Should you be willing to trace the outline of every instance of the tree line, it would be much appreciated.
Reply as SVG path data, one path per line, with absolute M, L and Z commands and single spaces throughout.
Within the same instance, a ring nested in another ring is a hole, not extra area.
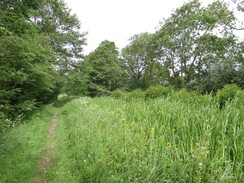
M 171 86 L 177 89 L 185 88 L 203 93 L 215 92 L 227 84 L 234 83 L 244 89 L 244 63 L 243 54 L 244 48 L 243 41 L 234 34 L 233 30 L 242 30 L 237 19 L 226 3 L 219 1 L 215 1 L 204 8 L 198 0 L 192 0 L 173 11 L 170 17 L 161 21 L 157 30 L 153 33 L 142 33 L 132 36 L 128 45 L 119 51 L 114 42 L 105 40 L 93 51 L 87 55 L 83 55 L 86 33 L 80 30 L 81 25 L 77 17 L 71 14 L 70 10 L 62 0 L 5 0 L 0 2 L 0 119 L 13 119 L 37 106 L 52 101 L 60 92 L 72 95 L 87 95 L 92 97 L 106 95 L 117 89 L 128 91 L 140 88 L 145 89 L 155 85 Z M 240 1 L 236 0 L 237 10 L 243 14 L 243 7 Z
M 206 93 L 215 92 L 227 84 L 237 84 L 244 89 L 244 65 L 243 52 L 244 50 L 243 41 L 234 34 L 233 30 L 241 30 L 238 20 L 234 15 L 234 12 L 229 9 L 226 3 L 219 1 L 215 1 L 204 8 L 198 0 L 192 0 L 173 11 L 170 17 L 160 22 L 159 27 L 154 33 L 142 33 L 132 36 L 128 45 L 119 52 L 114 43 L 107 40 L 101 43 L 96 50 L 87 55 L 84 59 L 68 78 L 65 89 L 68 92 L 75 94 L 82 93 L 86 95 L 94 96 L 105 95 L 114 90 L 119 88 L 123 90 L 130 91 L 140 88 L 145 90 L 151 86 L 157 85 L 172 86 L 176 89 L 186 88 L 190 90 L 195 90 L 201 93 Z M 239 11 L 243 14 L 243 7 L 239 1 L 235 1 Z

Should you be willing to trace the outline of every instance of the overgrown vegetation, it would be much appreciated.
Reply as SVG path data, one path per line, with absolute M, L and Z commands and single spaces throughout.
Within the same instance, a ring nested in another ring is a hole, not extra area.
M 108 97 L 96 98 L 92 99 L 88 98 L 79 98 L 68 103 L 61 109 L 60 118 L 60 126 L 58 130 L 57 142 L 63 142 L 57 145 L 54 161 L 56 165 L 49 173 L 49 182 L 56 182 L 161 182 L 165 181 L 170 182 L 239 182 L 243 180 L 243 152 L 244 146 L 242 134 L 244 117 L 241 111 L 244 110 L 244 105 L 238 105 L 235 99 L 227 102 L 225 106 L 220 110 L 213 97 L 199 95 L 190 100 L 188 95 L 182 94 L 180 98 L 176 99 L 175 95 L 179 95 L 179 92 L 172 93 L 172 97 L 160 98 L 147 100 L 141 99 L 131 100 L 115 99 Z
M 45 104 L 55 99 L 62 85 L 61 77 L 68 74 L 70 70 L 74 68 L 76 61 L 82 57 L 82 47 L 84 44 L 84 34 L 79 32 L 80 24 L 76 16 L 71 15 L 69 10 L 65 5 L 63 1 L 57 0 L 46 0 L 42 1 L 36 0 L 24 0 L 6 1 L 4 0 L 0 2 L 0 129 L 4 128 L 6 122 L 13 123 L 16 119 L 44 103 Z
M 53 166 L 44 173 L 48 182 L 189 182 L 239 182 L 243 181 L 244 147 L 243 131 L 244 119 L 244 74 L 243 41 L 234 34 L 232 30 L 242 30 L 238 21 L 225 2 L 216 1 L 203 8 L 199 0 L 192 0 L 173 11 L 170 17 L 160 22 L 159 27 L 154 33 L 143 33 L 132 36 L 128 45 L 119 52 L 114 42 L 105 40 L 96 49 L 84 57 L 82 52 L 86 33 L 80 33 L 80 23 L 76 16 L 72 15 L 62 0 L 7 0 L 0 2 L 0 175 L 0 182 L 36 182 L 35 178 L 40 172 L 38 166 L 47 138 L 47 128 L 55 107 L 61 107 L 58 124 L 54 156 L 52 160 Z M 243 14 L 243 7 L 240 1 L 235 1 L 239 12 Z M 41 106 L 41 110 L 33 111 Z M 54 101 L 53 105 L 46 105 Z
M 71 98 L 66 95 L 60 95 L 54 106 L 61 107 L 58 119 L 58 126 L 55 139 L 55 148 L 52 159 L 53 166 L 44 173 L 48 182 L 153 182 L 160 182 L 164 181 L 173 182 L 239 182 L 243 180 L 243 154 L 244 145 L 242 136 L 244 116 L 242 112 L 244 108 L 244 92 L 234 85 L 228 85 L 214 96 L 208 95 L 202 95 L 196 92 L 189 92 L 185 90 L 175 91 L 170 88 L 163 88 L 163 91 L 171 91 L 166 95 L 162 91 L 155 95 L 160 90 L 151 88 L 146 91 L 138 90 L 129 93 L 118 90 L 112 93 L 112 97 L 89 98 L 85 97 Z M 34 181 L 40 171 L 38 167 L 47 139 L 47 127 L 50 123 L 54 110 L 50 105 L 34 114 L 30 119 L 17 127 L 8 130 L 1 138 L 0 160 L 2 165 L 0 169 L 2 180 L 8 182 L 29 182 Z M 225 102 L 220 107 L 221 101 Z

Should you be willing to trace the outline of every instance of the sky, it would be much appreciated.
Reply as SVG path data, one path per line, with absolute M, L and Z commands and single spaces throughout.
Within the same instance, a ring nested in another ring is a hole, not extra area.
M 71 10 L 71 14 L 76 14 L 79 19 L 81 23 L 81 32 L 88 32 L 87 37 L 87 46 L 84 47 L 84 53 L 87 54 L 97 48 L 101 42 L 105 40 L 114 41 L 116 46 L 120 49 L 124 48 L 129 42 L 129 38 L 136 34 L 146 32 L 153 33 L 159 25 L 159 22 L 165 18 L 169 18 L 173 10 L 183 5 L 186 0 L 119 0 L 63 0 Z M 215 0 L 203 0 L 203 4 L 205 5 L 214 1 Z

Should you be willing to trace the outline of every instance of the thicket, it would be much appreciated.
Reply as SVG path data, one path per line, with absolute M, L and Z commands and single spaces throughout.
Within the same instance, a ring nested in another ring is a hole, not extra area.
M 80 25 L 76 16 L 71 15 L 69 10 L 66 6 L 63 1 L 57 0 L 47 0 L 43 1 L 35 0 L 17 0 L 13 1 L 0 1 L 0 132 L 10 126 L 16 124 L 19 118 L 40 105 L 48 103 L 56 97 L 64 80 L 69 71 L 75 67 L 78 59 L 82 58 L 82 47 L 84 44 L 84 34 L 79 32 Z
M 204 104 L 213 104 L 220 107 L 220 108 L 224 107 L 225 104 L 229 102 L 235 102 L 238 104 L 243 105 L 244 103 L 244 92 L 241 88 L 234 84 L 228 84 L 230 85 L 226 85 L 215 93 L 205 94 L 204 95 L 196 91 L 187 91 L 187 89 L 184 89 L 176 90 L 171 87 L 166 87 L 158 85 L 159 86 L 153 86 L 144 91 L 140 89 L 137 89 L 130 92 L 126 92 L 122 90 L 118 89 L 112 92 L 111 91 L 111 96 L 117 99 L 124 99 L 128 101 L 131 100 L 135 99 L 144 100 L 162 98 L 168 98 L 169 100 L 176 101 L 181 101 L 186 103 L 190 103 L 195 104 L 193 103 Z

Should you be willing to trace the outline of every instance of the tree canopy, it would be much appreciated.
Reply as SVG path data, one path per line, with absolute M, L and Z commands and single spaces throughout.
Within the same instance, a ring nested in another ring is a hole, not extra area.
M 137 79 L 144 77 L 148 82 L 152 82 L 152 78 L 157 77 L 150 77 L 146 78 L 148 69 L 150 68 L 149 75 L 153 76 L 152 70 L 161 64 L 161 81 L 156 82 L 169 83 L 177 88 L 188 87 L 192 89 L 196 89 L 202 92 L 216 90 L 231 82 L 235 82 L 240 85 L 243 85 L 240 81 L 243 73 L 241 66 L 243 62 L 243 43 L 238 41 L 237 37 L 233 34 L 232 29 L 235 25 L 236 19 L 232 11 L 229 10 L 227 4 L 219 1 L 216 1 L 206 7 L 202 7 L 198 0 L 194 0 L 186 3 L 181 7 L 175 10 L 168 19 L 164 19 L 160 24 L 160 28 L 145 41 L 149 34 L 146 33 L 134 36 L 131 40 L 131 42 L 127 47 L 123 49 L 122 54 L 124 59 L 131 71 L 137 72 Z M 210 77 L 217 82 L 209 85 L 206 82 Z M 213 73 L 217 74 L 219 77 L 214 77 Z M 224 80 L 220 78 L 225 78 Z
M 82 56 L 82 47 L 85 43 L 85 33 L 80 33 L 80 24 L 76 16 L 70 14 L 70 10 L 66 6 L 63 1 L 57 0 L 44 0 L 40 1 L 34 0 L 6 0 L 0 2 L 0 103 L 0 114 L 1 118 L 12 118 L 32 109 L 38 104 L 49 102 L 57 94 L 60 83 L 60 76 L 69 71 L 79 60 Z

